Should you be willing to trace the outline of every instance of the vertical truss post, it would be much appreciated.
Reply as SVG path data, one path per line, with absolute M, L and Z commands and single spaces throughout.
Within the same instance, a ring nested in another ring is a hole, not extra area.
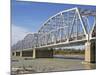
M 64 17 L 62 12 L 61 13 L 63 26 L 67 25 L 65 23 Z M 64 30 L 63 29 L 64 36 L 64 40 L 66 40 L 66 35 L 65 28 L 63 28 Z
M 62 28 L 60 28 L 60 42 L 62 42 Z M 59 24 L 62 24 L 63 27 L 63 25 L 62 21 L 63 23 L 63 17 L 61 12 L 60 15 L 61 21 L 60 19 L 61 23 Z
M 69 37 L 70 39 L 73 29 L 73 27 L 75 22 L 76 16 L 76 12 L 72 21 L 72 28 L 71 28 Z
M 55 31 L 54 36 L 55 34 L 55 39 L 54 44 L 56 44 L 56 39 L 57 41 L 56 34 L 57 31 Z
M 67 38 L 67 42 L 69 42 L 69 36 L 70 32 L 69 34 L 70 29 L 69 31 L 69 26 L 68 24 L 68 27 L 67 36 L 68 34 Z M 69 19 L 67 18 L 67 22 L 69 25 L 69 21 L 68 23 Z M 66 17 L 69 17 L 69 16 L 68 12 Z
M 78 16 L 76 19 L 76 40 L 78 40 Z

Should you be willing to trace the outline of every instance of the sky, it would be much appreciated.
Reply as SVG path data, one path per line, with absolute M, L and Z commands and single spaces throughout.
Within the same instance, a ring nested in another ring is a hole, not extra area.
M 12 0 L 11 7 L 11 19 L 12 35 L 12 44 L 14 44 L 18 42 L 16 41 L 22 40 L 25 36 L 26 34 L 31 33 L 37 32 L 45 21 L 51 16 L 52 16 L 57 13 L 64 10 L 72 8 L 77 7 L 85 9 L 91 9 L 95 10 L 97 8 L 94 6 L 87 6 L 68 4 L 62 4 L 50 3 L 46 3 L 32 2 L 28 2 L 20 1 Z

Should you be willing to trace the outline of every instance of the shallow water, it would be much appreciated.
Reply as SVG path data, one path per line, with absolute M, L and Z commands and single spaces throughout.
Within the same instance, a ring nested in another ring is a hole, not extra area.
M 43 72 L 47 72 L 62 71 L 67 71 L 80 70 L 95 69 L 96 67 L 96 65 L 94 64 L 85 64 L 81 63 L 84 61 L 84 56 L 74 56 L 68 57 L 70 56 L 64 56 L 64 59 L 63 56 L 55 56 L 55 58 L 41 58 L 33 59 L 25 60 L 21 58 L 20 59 L 18 58 L 14 58 L 14 60 L 11 65 L 12 65 L 12 73 L 18 71 L 20 72 L 18 73 L 32 73 Z M 21 72 L 22 71 L 24 72 Z

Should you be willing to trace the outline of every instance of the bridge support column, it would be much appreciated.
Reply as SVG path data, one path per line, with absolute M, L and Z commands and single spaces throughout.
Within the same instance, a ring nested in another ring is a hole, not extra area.
M 16 56 L 16 52 L 14 52 L 14 56 Z
M 36 58 L 36 49 L 33 49 L 33 58 Z
M 22 51 L 20 51 L 20 57 L 22 57 Z
M 95 42 L 91 42 L 89 41 L 85 43 L 85 62 L 91 63 L 95 63 L 96 61 L 96 53 Z

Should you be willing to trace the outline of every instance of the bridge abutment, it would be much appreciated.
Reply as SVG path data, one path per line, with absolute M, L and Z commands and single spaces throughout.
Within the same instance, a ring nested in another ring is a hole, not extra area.
M 95 63 L 96 61 L 96 51 L 95 42 L 93 41 L 87 41 L 85 44 L 85 62 L 91 63 Z

